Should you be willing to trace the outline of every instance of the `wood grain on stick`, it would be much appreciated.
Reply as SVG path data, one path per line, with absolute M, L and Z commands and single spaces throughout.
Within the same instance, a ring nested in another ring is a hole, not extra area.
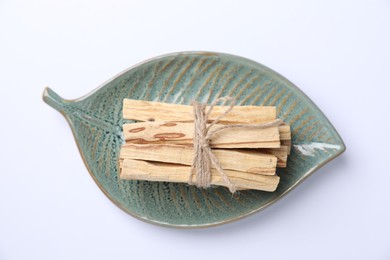
M 194 129 L 194 123 L 162 122 L 141 122 L 143 123 L 123 124 L 123 131 L 126 142 L 143 144 L 154 143 L 161 143 L 183 145 L 193 145 Z M 211 139 L 210 147 L 217 148 L 280 148 L 280 137 L 287 138 L 289 135 L 289 127 L 284 126 L 270 127 L 262 129 L 230 128 L 223 129 Z M 211 131 L 224 126 L 217 123 L 217 125 L 212 126 Z
M 130 159 L 124 159 L 122 165 L 120 175 L 121 179 L 134 180 L 161 181 L 187 183 L 189 179 L 189 175 L 191 167 L 189 166 L 156 162 L 143 161 Z M 279 182 L 279 177 L 275 175 L 271 176 L 259 175 L 236 171 L 228 170 L 224 170 L 230 181 L 239 189 L 253 189 L 267 191 L 271 192 L 275 190 Z M 226 185 L 219 174 L 219 173 L 212 169 L 211 174 L 211 185 L 217 185 L 224 186 Z
M 223 169 L 226 169 L 265 175 L 275 175 L 275 168 L 277 164 L 277 157 L 272 154 L 250 151 L 243 151 L 223 149 L 214 149 L 213 152 L 218 159 Z M 133 159 L 151 161 L 158 161 L 162 162 L 187 165 L 191 165 L 193 160 L 193 148 L 187 146 L 150 144 L 152 145 L 125 144 L 121 146 L 120 154 L 120 158 L 125 159 Z
M 286 124 L 282 125 L 278 127 L 279 128 L 280 138 L 281 142 L 283 140 L 290 140 L 291 138 L 291 132 L 290 125 Z
M 182 105 L 159 102 L 145 101 L 140 100 L 124 99 L 123 104 L 123 118 L 126 119 L 142 121 L 165 121 L 188 122 L 193 122 L 193 107 L 189 105 Z M 276 116 L 276 108 L 272 106 L 235 106 L 232 110 L 221 119 L 219 123 L 229 123 L 242 124 L 249 123 L 253 124 L 275 120 Z M 226 106 L 215 106 L 209 117 L 210 121 L 214 120 L 229 108 Z
M 291 139 L 287 139 L 289 140 L 281 140 L 281 146 L 286 146 L 287 148 L 287 155 L 289 155 L 291 151 L 291 146 L 292 144 Z
M 272 154 L 277 157 L 277 167 L 283 167 L 283 168 L 287 166 L 288 151 L 288 147 L 286 146 L 282 146 L 279 148 L 261 149 L 260 151 L 267 153 Z

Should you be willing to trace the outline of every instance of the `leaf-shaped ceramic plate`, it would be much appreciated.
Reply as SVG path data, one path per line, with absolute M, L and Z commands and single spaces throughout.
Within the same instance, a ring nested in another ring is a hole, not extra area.
M 46 89 L 43 96 L 45 101 L 64 115 L 70 124 L 83 159 L 91 175 L 103 192 L 117 205 L 130 214 L 145 221 L 157 224 L 176 227 L 205 227 L 230 222 L 258 211 L 275 202 L 317 169 L 342 153 L 345 147 L 339 135 L 324 115 L 310 99 L 290 82 L 280 75 L 260 64 L 240 57 L 220 53 L 186 52 L 157 57 L 131 68 L 120 74 L 86 96 L 75 100 L 65 100 L 61 98 L 50 89 Z M 282 178 L 276 192 L 248 191 L 241 191 L 239 196 L 232 196 L 226 188 L 212 188 L 205 190 L 184 184 L 140 181 L 119 180 L 117 162 L 120 146 L 124 141 L 121 127 L 124 122 L 122 118 L 122 100 L 126 98 L 184 104 L 188 104 L 193 100 L 208 102 L 222 96 L 235 96 L 239 105 L 273 105 L 277 107 L 277 116 L 292 126 L 292 150 L 286 169 L 278 169 L 277 173 Z

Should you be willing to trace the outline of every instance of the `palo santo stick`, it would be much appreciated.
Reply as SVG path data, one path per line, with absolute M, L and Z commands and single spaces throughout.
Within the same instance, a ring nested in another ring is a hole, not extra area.
M 267 149 L 263 149 L 260 151 L 272 154 L 278 158 L 277 163 L 277 167 L 285 167 L 287 166 L 288 148 L 287 146 L 281 146 L 280 148 L 274 149 L 273 148 Z
M 182 105 L 158 102 L 144 101 L 140 100 L 124 99 L 123 104 L 123 118 L 128 119 L 142 121 L 170 121 L 191 122 L 194 120 L 193 115 L 193 107 L 188 105 Z M 276 108 L 269 106 L 235 106 L 232 110 L 221 119 L 219 123 L 229 123 L 242 124 L 249 123 L 253 124 L 275 120 L 276 116 Z M 209 117 L 210 121 L 214 120 L 229 108 L 226 106 L 215 106 Z
M 249 173 L 261 175 L 266 175 L 271 176 L 276 174 L 276 169 L 274 168 L 259 168 L 255 167 L 250 169 L 247 171 Z M 123 165 L 123 161 L 126 159 L 120 158 L 119 159 L 119 168 L 122 169 Z
M 291 139 L 287 140 L 281 140 L 281 146 L 286 146 L 287 148 L 287 155 L 289 155 L 291 151 L 291 146 L 292 142 L 291 144 Z
M 134 159 L 178 164 L 191 165 L 193 160 L 193 148 L 188 146 L 168 145 L 157 145 L 153 144 L 146 145 L 128 144 L 124 144 L 121 148 L 119 157 L 125 159 Z M 250 151 L 224 150 L 214 149 L 213 152 L 218 159 L 222 168 L 226 169 L 265 175 L 274 175 L 277 162 L 277 157 L 271 154 L 262 153 Z
M 280 140 L 290 140 L 291 138 L 291 132 L 290 125 L 286 124 L 282 125 L 281 125 L 277 128 L 279 128 L 280 138 Z
M 174 182 L 187 183 L 189 179 L 189 174 L 192 167 L 182 165 L 152 162 L 138 160 L 124 159 L 122 164 L 122 168 L 120 174 L 120 178 L 130 180 L 164 181 L 169 182 Z M 239 189 L 253 189 L 267 191 L 271 192 L 275 190 L 279 182 L 279 177 L 275 175 L 271 176 L 258 175 L 235 171 L 228 170 L 224 170 L 224 172 L 232 183 Z M 212 168 L 211 175 L 211 185 L 217 185 L 224 186 L 226 185 L 217 171 Z
M 151 143 L 173 144 L 184 145 L 193 145 L 194 129 L 194 123 L 162 122 L 141 122 L 143 123 L 123 124 L 123 131 L 125 139 L 130 143 L 146 144 Z M 289 133 L 289 127 L 284 125 L 283 126 L 263 128 L 265 129 L 230 128 L 224 129 L 213 137 L 210 144 L 214 148 L 280 148 L 280 138 L 279 129 L 281 129 L 283 138 L 288 137 Z M 212 127 L 210 131 L 223 127 L 223 125 L 217 124 Z

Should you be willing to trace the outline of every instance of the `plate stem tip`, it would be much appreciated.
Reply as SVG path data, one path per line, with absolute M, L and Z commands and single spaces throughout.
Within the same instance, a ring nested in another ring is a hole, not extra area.
M 48 87 L 47 86 L 44 90 L 42 97 L 44 102 L 46 103 L 53 108 L 60 112 L 62 112 L 64 108 L 63 107 L 64 99 L 62 98 L 50 88 Z

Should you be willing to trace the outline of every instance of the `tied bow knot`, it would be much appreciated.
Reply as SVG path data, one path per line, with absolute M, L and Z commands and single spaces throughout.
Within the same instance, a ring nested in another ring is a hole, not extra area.
M 223 97 L 215 100 L 208 109 L 205 103 L 192 102 L 194 114 L 194 147 L 193 145 L 194 155 L 189 178 L 189 184 L 194 184 L 200 188 L 206 188 L 210 186 L 212 176 L 211 172 L 211 168 L 214 168 L 220 175 L 223 181 L 232 194 L 236 192 L 236 187 L 231 181 L 225 173 L 218 159 L 213 153 L 210 144 L 212 137 L 223 130 L 229 128 L 236 128 L 259 129 L 281 125 L 283 122 L 279 119 L 269 122 L 258 124 L 248 125 L 250 124 L 241 124 L 225 125 L 212 130 L 210 129 L 216 124 L 234 108 L 236 101 L 233 97 Z M 208 125 L 207 124 L 211 113 L 216 104 L 221 101 L 225 101 L 225 104 L 229 102 L 228 108 Z M 195 174 L 196 180 L 194 183 L 193 178 Z

